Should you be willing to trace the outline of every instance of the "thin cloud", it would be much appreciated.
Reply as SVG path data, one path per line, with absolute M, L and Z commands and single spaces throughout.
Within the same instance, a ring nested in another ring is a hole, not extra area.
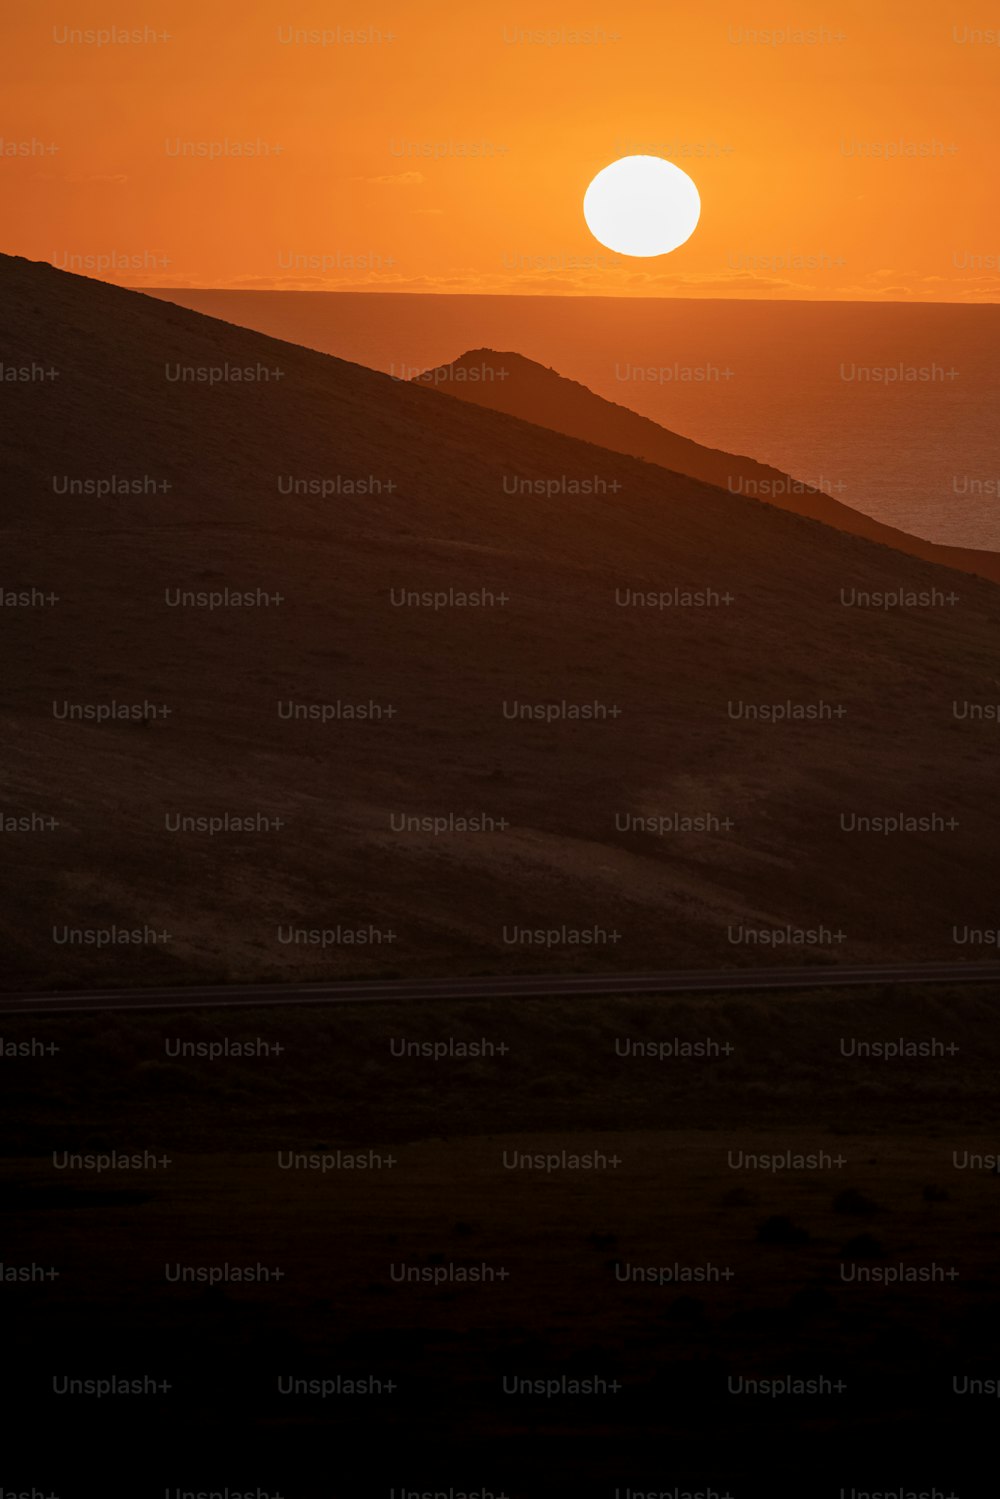
M 386 174 L 355 179 L 369 184 L 406 187 L 411 186 L 422 185 L 425 181 L 424 175 L 418 171 L 410 171 L 397 174 Z

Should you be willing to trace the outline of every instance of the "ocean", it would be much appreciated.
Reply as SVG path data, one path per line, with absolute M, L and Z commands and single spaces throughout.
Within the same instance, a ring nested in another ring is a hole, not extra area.
M 475 348 L 520 352 L 696 441 L 766 462 L 893 526 L 941 543 L 1000 551 L 1000 307 L 992 305 L 840 303 L 439 295 L 396 293 L 201 291 L 185 289 L 153 293 L 183 305 L 404 378 Z

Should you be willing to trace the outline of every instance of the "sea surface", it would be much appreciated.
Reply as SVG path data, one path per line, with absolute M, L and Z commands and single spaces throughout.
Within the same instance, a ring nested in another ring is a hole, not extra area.
M 388 293 L 199 291 L 184 289 L 154 293 L 197 310 L 405 378 L 473 349 L 515 350 L 697 441 L 768 463 L 887 523 L 940 543 L 1000 550 L 1000 306 L 437 295 Z

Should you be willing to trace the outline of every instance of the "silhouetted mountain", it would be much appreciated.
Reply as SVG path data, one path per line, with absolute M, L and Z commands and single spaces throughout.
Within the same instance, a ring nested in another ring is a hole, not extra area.
M 0 258 L 1 438 L 5 743 L 0 794 L 8 856 L 2 923 L 6 987 L 365 974 L 752 964 L 784 960 L 988 956 L 952 941 L 952 924 L 992 925 L 996 835 L 983 811 L 995 791 L 996 723 L 956 721 L 952 703 L 996 704 L 1000 592 L 986 584 L 641 461 L 143 295 L 18 259 Z M 840 819 L 902 814 L 933 819 L 923 832 L 847 832 Z M 790 926 L 816 935 L 776 948 L 773 934 Z M 745 716 L 791 703 L 787 722 Z
M 473 404 L 504 412 L 564 434 L 593 442 L 613 451 L 634 456 L 747 497 L 751 497 L 918 557 L 1000 582 L 1000 555 L 992 552 L 936 544 L 884 524 L 820 491 L 756 460 L 703 446 L 666 428 L 517 353 L 478 349 L 467 352 L 451 363 L 422 373 L 415 380 Z

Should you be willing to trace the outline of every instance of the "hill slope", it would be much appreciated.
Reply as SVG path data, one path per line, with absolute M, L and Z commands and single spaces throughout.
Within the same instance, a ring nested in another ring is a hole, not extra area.
M 820 491 L 755 460 L 700 445 L 619 404 L 609 401 L 580 384 L 517 353 L 475 349 L 449 364 L 423 372 L 415 380 L 468 402 L 507 413 L 558 432 L 599 444 L 609 450 L 638 457 L 725 489 L 736 495 L 748 496 L 926 560 L 1000 582 L 1000 553 L 940 545 L 884 524 Z
M 5 747 L 0 778 L 6 877 L 2 911 L 5 987 L 430 972 L 774 962 L 769 942 L 744 935 L 793 926 L 814 933 L 816 961 L 989 954 L 953 945 L 952 924 L 989 925 L 997 839 L 982 810 L 995 790 L 996 723 L 954 719 L 951 701 L 996 702 L 1000 595 L 995 588 L 765 505 L 470 404 L 124 290 L 19 260 L 0 258 L 0 325 L 5 371 L 0 447 Z M 840 815 L 898 813 L 955 819 L 956 828 L 884 836 L 843 831 Z M 749 722 L 743 708 L 790 703 L 794 714 L 825 703 L 833 716 Z M 855 590 L 925 594 L 913 607 L 854 607 Z

